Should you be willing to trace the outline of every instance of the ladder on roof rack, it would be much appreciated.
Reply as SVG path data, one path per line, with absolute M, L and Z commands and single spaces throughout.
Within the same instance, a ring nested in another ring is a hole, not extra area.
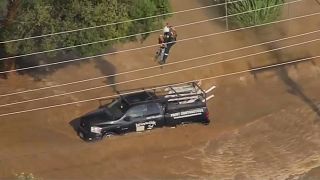
M 198 100 L 204 102 L 206 98 L 206 95 L 204 91 L 195 83 L 189 83 L 189 84 L 178 86 L 167 86 L 169 87 L 165 88 L 165 92 L 167 93 L 164 97 L 168 102 L 173 103 L 184 104 L 188 104 L 193 103 Z
M 187 83 L 179 85 L 167 85 L 163 88 L 148 88 L 150 89 L 146 91 L 143 89 L 133 89 L 125 91 L 127 95 L 130 94 L 130 90 L 132 94 L 141 92 L 145 92 L 151 96 L 149 97 L 154 97 L 147 101 L 162 100 L 164 100 L 163 99 L 169 103 L 188 104 L 193 103 L 196 101 L 206 102 L 208 100 L 214 97 L 214 95 L 213 94 L 207 97 L 208 94 L 214 89 L 215 89 L 215 86 L 213 86 L 207 90 L 203 90 L 200 86 L 201 82 L 190 82 L 192 83 Z M 100 106 L 104 105 L 103 101 L 111 101 L 116 99 L 114 98 L 101 98 L 103 99 L 99 99 Z M 122 94 L 119 91 L 118 94 Z M 155 97 L 152 96 L 155 95 Z

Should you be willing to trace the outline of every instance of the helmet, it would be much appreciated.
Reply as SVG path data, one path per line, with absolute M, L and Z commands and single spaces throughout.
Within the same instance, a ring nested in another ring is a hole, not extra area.
M 170 30 L 168 26 L 165 26 L 163 30 L 164 33 L 166 33 L 170 32 Z

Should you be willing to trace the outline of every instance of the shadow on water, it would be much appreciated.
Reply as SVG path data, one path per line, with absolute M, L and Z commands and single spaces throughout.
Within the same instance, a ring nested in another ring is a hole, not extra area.
M 85 56 L 81 56 L 75 53 L 70 52 L 68 53 L 59 53 L 54 56 L 40 55 L 30 56 L 16 59 L 16 68 L 19 69 L 28 68 L 25 70 L 21 70 L 17 72 L 21 75 L 25 74 L 30 76 L 36 81 L 40 81 L 43 79 L 59 70 L 71 65 L 74 66 L 79 66 L 82 64 L 88 63 L 91 59 L 82 58 Z
M 113 75 L 116 73 L 116 67 L 112 64 L 106 60 L 102 58 L 97 58 L 95 61 L 95 68 L 99 69 L 103 76 L 107 76 L 104 82 L 107 84 L 114 84 L 111 86 L 114 92 L 118 91 L 116 85 L 113 85 L 116 83 L 115 76 L 110 76 Z
M 15 68 L 20 70 L 16 71 L 20 75 L 27 75 L 33 78 L 34 81 L 41 81 L 54 73 L 59 70 L 61 70 L 69 66 L 74 66 L 79 67 L 84 64 L 91 62 L 95 62 L 95 67 L 100 70 L 102 74 L 106 76 L 114 74 L 116 72 L 116 68 L 112 64 L 107 61 L 103 60 L 103 58 L 86 58 L 92 55 L 82 55 L 78 53 L 69 51 L 67 53 L 63 52 L 62 53 L 58 53 L 52 56 L 48 56 L 47 54 L 30 56 L 17 58 L 15 59 L 16 65 L 15 63 Z M 115 77 L 107 77 L 105 83 L 107 84 L 111 84 L 115 83 Z M 102 53 L 107 53 L 116 52 L 115 48 L 109 48 L 108 50 Z M 115 91 L 117 87 L 112 86 L 113 90 Z M 3 53 L 0 48 L 0 57 Z M 2 68 L 0 63 L 0 69 L 7 70 L 7 69 Z M 6 78 L 5 75 L 4 73 L 2 78 Z M 68 73 L 65 74 L 68 75 Z M 1 49 L 1 44 L 0 47 Z M 0 76 L 1 78 L 1 73 Z
M 279 78 L 283 81 L 288 88 L 288 93 L 298 97 L 303 101 L 320 117 L 320 109 L 318 108 L 316 103 L 311 100 L 304 92 L 303 88 L 295 81 L 289 76 L 286 66 L 278 66 L 278 67 L 274 69 L 274 70 Z M 313 58 L 312 57 L 311 55 L 306 55 L 302 57 L 293 58 L 289 59 L 285 56 L 285 54 L 280 51 L 272 51 L 271 54 L 275 61 L 271 64 L 276 64 L 285 62 L 289 61 L 293 61 L 301 59 L 309 58 Z M 271 50 L 277 48 L 277 44 L 269 44 L 264 46 L 269 50 Z M 263 69 L 265 70 L 252 71 L 252 72 L 256 78 L 258 72 L 259 73 L 260 73 L 264 71 L 267 71 L 267 69 Z M 297 68 L 298 63 L 294 63 L 295 68 Z

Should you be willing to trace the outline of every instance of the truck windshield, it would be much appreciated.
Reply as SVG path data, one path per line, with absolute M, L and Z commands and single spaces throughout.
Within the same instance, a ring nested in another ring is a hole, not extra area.
M 107 108 L 108 110 L 115 120 L 119 119 L 120 118 L 125 114 L 128 109 L 128 105 L 125 102 L 118 99 L 116 100 L 107 106 Z

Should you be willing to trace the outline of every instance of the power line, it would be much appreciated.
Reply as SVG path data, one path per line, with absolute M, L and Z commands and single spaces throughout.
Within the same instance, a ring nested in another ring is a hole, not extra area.
M 74 91 L 69 92 L 55 95 L 48 96 L 21 101 L 10 103 L 0 105 L 0 107 L 4 107 L 9 106 L 20 104 L 37 101 L 56 97 L 64 96 L 77 93 L 89 91 L 99 89 L 116 85 L 129 83 L 132 82 L 144 80 L 162 76 L 176 73 L 189 70 L 194 69 L 205 67 L 212 65 L 218 64 L 220 63 L 232 61 L 240 59 L 254 56 L 283 49 L 291 47 L 303 45 L 308 43 L 315 42 L 320 40 L 320 38 L 316 39 L 315 39 L 308 41 L 303 42 L 274 49 L 261 52 L 238 57 L 225 60 L 222 61 L 209 63 L 197 66 L 195 66 L 178 70 L 160 74 L 145 77 L 139 78 L 134 79 L 116 83 L 100 86 Z
M 117 96 L 121 95 L 125 95 L 149 90 L 158 89 L 168 87 L 166 86 L 160 86 L 150 89 L 146 89 L 138 91 L 135 91 L 127 93 L 123 93 L 116 95 L 102 97 L 89 99 L 85 100 L 55 105 L 42 107 L 40 108 L 35 108 L 21 111 L 17 111 L 8 113 L 0 114 L 0 117 L 19 114 L 24 113 L 31 112 L 48 109 L 76 104 L 94 101 L 102 99 L 119 97 Z M 279 63 L 262 67 L 250 69 L 250 70 L 237 71 L 237 72 L 223 74 L 221 75 L 208 77 L 206 78 L 198 79 L 185 82 L 178 83 L 176 84 L 171 84 L 174 86 L 197 81 L 203 81 L 220 78 L 249 72 L 262 70 L 290 64 L 311 60 L 317 58 L 319 58 L 320 56 L 313 56 L 315 57 L 304 58 L 297 60 L 287 62 Z
M 196 57 L 182 60 L 179 61 L 166 64 L 153 66 L 144 68 L 136 69 L 137 70 L 127 71 L 110 75 L 97 77 L 78 81 L 75 81 L 67 83 L 50 86 L 43 87 L 35 89 L 31 89 L 12 93 L 2 94 L 0 96 L 1 97 L 9 96 L 14 95 L 31 92 L 33 92 L 46 89 L 59 87 L 76 84 L 95 80 L 112 77 L 141 71 L 146 70 L 157 68 L 163 66 L 169 66 L 175 64 L 197 60 L 213 56 L 236 51 L 246 49 L 253 47 L 261 46 L 262 45 L 276 42 L 294 38 L 303 36 L 319 32 L 320 30 L 316 30 L 310 32 L 299 34 L 292 36 L 264 42 L 242 47 L 220 52 L 208 54 L 203 56 Z
M 81 44 L 59 48 L 48 50 L 35 52 L 26 54 L 18 55 L 2 58 L 0 58 L 0 60 L 4 60 L 14 58 L 26 57 L 29 56 L 43 54 L 58 51 L 76 48 L 79 47 L 91 45 L 95 44 L 108 42 L 111 41 L 118 40 L 135 37 L 135 36 L 139 35 L 143 35 L 152 33 L 162 31 L 162 29 L 157 29 L 159 30 L 155 30 L 139 33 L 125 36 L 109 39 L 96 41 L 88 43 Z M 237 16 L 242 14 L 246 14 L 252 12 L 263 10 L 276 7 L 290 4 L 300 2 L 303 0 L 295 0 L 297 1 L 292 1 L 285 3 L 280 4 L 266 7 L 252 10 L 247 11 L 230 15 L 226 16 L 216 17 L 218 18 L 213 18 L 205 20 L 193 22 L 175 26 L 176 28 L 188 26 L 202 23 L 216 20 L 223 19 L 223 18 Z
M 79 61 L 87 59 L 101 57 L 103 56 L 117 54 L 125 52 L 129 52 L 137 50 L 145 49 L 147 48 L 159 46 L 158 44 L 154 44 L 154 45 L 145 46 L 137 48 L 133 48 L 119 51 L 110 53 L 105 53 L 103 54 L 86 57 L 73 59 L 69 60 L 52 63 L 45 64 L 34 66 L 23 68 L 12 70 L 4 71 L 0 72 L 0 74 L 12 72 L 20 71 L 24 70 L 33 69 L 41 67 L 46 67 L 54 65 L 67 63 Z M 192 40 L 201 38 L 208 37 L 216 35 L 224 34 L 232 32 L 234 32 L 246 29 L 250 29 L 256 27 L 264 26 L 267 25 L 272 24 L 289 21 L 297 19 L 299 19 L 316 15 L 319 15 L 320 13 L 319 11 L 318 13 L 314 13 L 306 15 L 290 18 L 285 19 L 277 21 L 261 24 L 237 29 L 226 31 L 199 36 L 178 40 L 175 42 L 180 42 Z
M 13 42 L 38 38 L 51 36 L 58 35 L 75 32 L 92 29 L 104 27 L 121 24 L 131 22 L 137 21 L 154 18 L 158 17 L 172 15 L 187 12 L 199 10 L 208 8 L 222 5 L 226 4 L 226 2 L 224 3 L 216 4 L 194 8 L 178 11 L 173 12 L 169 13 L 160 14 L 151 16 L 143 17 L 130 20 L 123 21 L 110 23 L 102 25 L 93 26 L 84 28 L 74 29 L 75 30 L 62 31 L 54 33 L 45 34 L 36 36 L 33 36 L 25 38 L 10 40 L 0 42 L 0 44 L 8 43 Z M 238 1 L 231 2 L 233 3 L 239 2 L 245 0 L 238 0 Z M 230 3 L 230 2 L 228 3 L 229 5 Z

